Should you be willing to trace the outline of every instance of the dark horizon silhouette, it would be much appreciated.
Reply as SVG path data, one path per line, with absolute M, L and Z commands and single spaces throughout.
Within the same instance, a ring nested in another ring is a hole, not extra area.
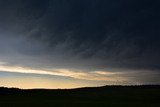
M 91 87 L 72 89 L 27 89 L 9 88 L 1 87 L 0 90 L 0 106 L 3 107 L 11 107 L 9 106 L 16 107 L 22 107 L 20 106 L 27 107 L 27 106 L 34 107 L 42 107 L 46 106 L 49 107 L 53 106 L 64 107 L 75 107 L 73 106 L 80 107 L 89 107 L 87 106 L 96 107 L 102 106 L 121 107 L 125 106 L 136 107 L 134 106 L 141 107 L 159 107 L 160 105 L 159 99 L 160 97 L 160 85 L 140 85 L 138 86 L 111 86 L 95 87 Z

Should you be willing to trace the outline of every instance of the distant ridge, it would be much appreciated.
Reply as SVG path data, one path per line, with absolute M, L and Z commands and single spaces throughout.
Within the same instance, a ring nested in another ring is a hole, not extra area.
M 87 87 L 71 89 L 23 89 L 13 88 L 1 87 L 0 90 L 0 107 L 50 107 L 54 107 L 52 106 L 59 107 L 110 107 L 160 107 L 160 101 L 159 103 L 160 95 L 160 85 L 132 85 L 128 86 L 116 85 L 105 85 L 107 86 L 97 87 Z
M 90 87 L 86 87 L 72 88 L 61 88 L 63 89 L 60 88 L 54 89 L 40 88 L 27 89 L 23 89 L 14 87 L 2 87 L 4 86 L 0 87 L 0 91 L 2 89 L 7 89 L 20 90 L 72 90 L 79 89 L 92 88 L 102 88 L 115 87 L 150 87 L 151 89 L 151 87 L 155 88 L 158 87 L 156 88 L 160 87 L 160 85 L 156 84 L 158 85 L 154 84 L 156 85 L 149 84 L 145 85 L 106 85 L 102 86 Z

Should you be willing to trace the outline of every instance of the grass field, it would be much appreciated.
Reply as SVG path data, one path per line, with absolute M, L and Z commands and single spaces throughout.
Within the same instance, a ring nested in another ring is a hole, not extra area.
M 14 88 L 0 88 L 0 107 L 160 107 L 160 86 L 106 86 L 102 87 L 90 88 L 68 89 L 47 90 L 43 89 L 23 90 L 18 89 Z

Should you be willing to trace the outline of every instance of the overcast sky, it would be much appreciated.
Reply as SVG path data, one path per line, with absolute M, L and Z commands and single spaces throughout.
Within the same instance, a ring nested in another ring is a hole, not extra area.
M 0 0 L 0 78 L 0 86 L 27 88 L 65 88 L 89 86 L 95 86 L 111 84 L 118 84 L 122 85 L 129 84 L 135 85 L 136 84 L 160 84 L 160 7 L 160 0 L 81 0 Z M 34 85 L 29 85 L 33 80 L 36 81 Z M 44 81 L 44 84 L 49 84 L 48 86 L 44 85 L 40 81 Z M 26 81 L 25 86 L 21 81 Z M 54 84 L 58 82 L 62 85 Z

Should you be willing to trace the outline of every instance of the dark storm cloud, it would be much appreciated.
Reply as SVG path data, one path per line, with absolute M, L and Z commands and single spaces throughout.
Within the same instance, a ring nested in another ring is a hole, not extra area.
M 73 68 L 82 68 L 86 69 L 90 68 L 97 69 L 118 68 L 127 69 L 139 69 L 160 70 L 160 29 L 160 11 L 159 4 L 160 6 L 160 1 L 156 0 L 122 0 L 124 1 L 116 0 L 18 0 L 14 1 L 10 0 L 1 0 L 0 3 L 0 24 L 1 38 L 10 38 L 12 37 L 17 39 L 10 39 L 11 42 L 9 44 L 1 43 L 7 47 L 11 48 L 17 51 L 18 53 L 26 56 L 37 57 L 37 61 L 45 63 L 49 63 L 50 65 Z M 12 48 L 10 45 L 12 42 Z M 26 60 L 30 60 L 27 57 Z

